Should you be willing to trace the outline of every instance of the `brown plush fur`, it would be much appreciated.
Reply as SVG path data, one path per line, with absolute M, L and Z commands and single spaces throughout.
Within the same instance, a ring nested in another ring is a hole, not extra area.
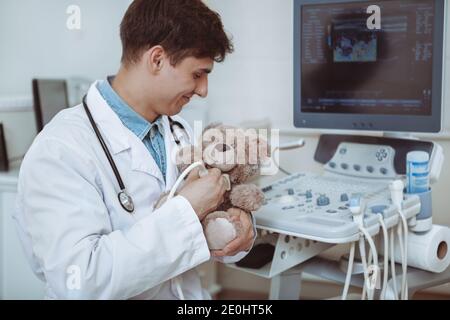
M 261 204 L 264 200 L 264 194 L 254 185 L 248 185 L 242 184 L 234 187 L 231 192 L 230 195 L 231 204 L 237 207 L 241 208 L 245 208 L 249 211 L 255 211 L 260 208 Z

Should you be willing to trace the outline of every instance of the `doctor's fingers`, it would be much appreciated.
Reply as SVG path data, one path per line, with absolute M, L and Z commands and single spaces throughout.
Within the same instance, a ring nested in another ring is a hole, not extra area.
M 251 247 L 253 243 L 253 238 L 250 238 L 244 235 L 243 235 L 236 238 L 229 243 L 226 247 L 221 250 L 214 251 L 212 252 L 213 256 L 218 257 L 229 256 L 233 256 L 240 252 L 244 251 L 248 251 Z
M 227 187 L 228 185 L 226 181 L 224 176 L 222 174 L 219 178 L 218 182 L 217 182 L 220 187 L 220 192 L 223 198 L 224 195 L 227 191 Z
M 241 220 L 241 216 L 247 217 L 247 212 L 246 212 L 241 209 L 234 207 L 227 209 L 227 213 L 230 215 L 232 220 L 239 221 Z
M 186 178 L 185 181 L 186 184 L 196 180 L 200 178 L 199 173 L 200 168 L 198 167 L 197 167 L 193 169 Z
M 217 257 L 229 256 L 233 256 L 240 252 L 250 250 L 252 246 L 254 238 L 254 232 L 252 223 L 248 224 L 249 223 L 242 222 L 243 229 L 241 234 L 236 238 L 226 245 L 222 250 L 214 251 L 212 254 Z
M 208 170 L 208 176 L 211 178 L 218 180 L 221 176 L 222 174 L 220 170 L 216 168 L 213 168 Z
M 225 186 L 224 182 L 225 182 L 220 170 L 216 169 L 210 169 L 208 175 L 202 178 L 205 179 L 210 183 L 221 188 L 224 188 Z
M 217 211 L 217 209 L 221 206 L 224 201 L 224 196 L 219 196 L 216 200 L 216 202 L 212 209 L 208 212 L 211 213 L 215 211 Z

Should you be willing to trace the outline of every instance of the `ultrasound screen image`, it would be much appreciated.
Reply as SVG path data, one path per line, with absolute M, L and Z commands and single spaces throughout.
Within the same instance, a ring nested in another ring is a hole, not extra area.
M 404 1 L 392 0 L 390 1 L 373 1 L 369 3 L 381 6 L 381 30 L 370 30 L 367 26 L 367 2 L 358 2 L 304 5 L 301 9 L 301 108 L 302 112 L 381 114 L 392 114 L 431 115 L 433 52 L 434 14 L 434 1 L 430 0 Z
M 377 61 L 377 37 L 376 33 L 370 32 L 358 32 L 358 29 L 353 28 L 351 29 L 342 29 L 338 31 L 335 29 L 333 36 L 333 54 L 334 62 L 373 62 Z

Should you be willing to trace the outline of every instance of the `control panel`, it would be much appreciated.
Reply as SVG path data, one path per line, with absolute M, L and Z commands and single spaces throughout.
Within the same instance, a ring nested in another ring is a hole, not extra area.
M 349 176 L 373 179 L 395 179 L 397 175 L 394 166 L 395 150 L 389 146 L 366 145 L 356 143 L 342 142 L 337 149 L 337 151 L 333 157 L 325 166 L 325 170 L 332 172 Z

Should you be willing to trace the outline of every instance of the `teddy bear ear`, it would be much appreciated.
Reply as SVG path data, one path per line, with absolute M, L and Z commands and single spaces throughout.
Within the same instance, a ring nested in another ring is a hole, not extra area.
M 199 136 L 198 141 L 198 145 L 202 146 L 202 148 L 204 148 L 210 143 L 216 141 L 222 137 L 223 135 L 222 130 L 223 124 L 220 122 L 214 122 L 205 127 L 201 135 Z
M 214 122 L 205 127 L 202 133 L 203 135 L 207 130 L 211 129 L 216 128 L 222 125 L 224 123 L 218 122 Z

